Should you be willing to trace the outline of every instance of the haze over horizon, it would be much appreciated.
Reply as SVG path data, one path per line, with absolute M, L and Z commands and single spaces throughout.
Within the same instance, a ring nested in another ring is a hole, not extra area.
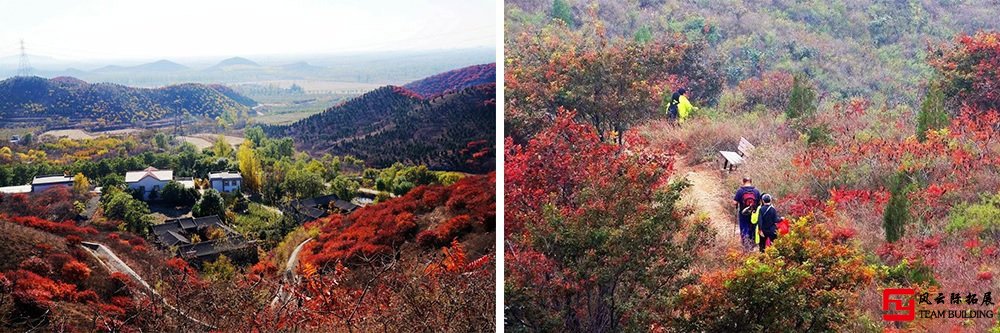
M 6 9 L 0 13 L 0 58 L 16 57 L 20 53 L 19 44 L 23 38 L 32 62 L 51 58 L 71 61 L 183 59 L 220 59 L 229 57 L 338 54 L 485 48 L 495 48 L 495 4 L 485 0 L 462 1 L 458 0 L 384 0 L 377 3 L 355 0 L 329 2 L 318 0 L 297 0 L 281 2 L 254 0 L 245 1 L 227 0 L 199 3 L 195 0 L 180 0 L 167 3 L 117 0 L 43 0 L 2 5 Z

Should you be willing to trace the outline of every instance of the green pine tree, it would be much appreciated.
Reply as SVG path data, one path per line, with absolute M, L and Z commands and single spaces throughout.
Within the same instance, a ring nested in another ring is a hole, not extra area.
M 916 134 L 918 141 L 923 142 L 927 139 L 926 134 L 928 130 L 936 130 L 946 128 L 949 124 L 948 114 L 945 110 L 945 98 L 943 90 L 939 83 L 932 83 L 927 92 L 921 105 L 921 109 L 918 111 Z
M 567 25 L 572 26 L 575 24 L 575 20 L 573 19 L 572 10 L 569 4 L 564 0 L 554 0 L 552 8 L 552 16 L 553 18 L 561 20 L 567 24 Z
M 641 44 L 644 44 L 652 40 L 652 33 L 649 27 L 644 25 L 638 29 L 635 33 L 634 38 L 635 41 Z
M 816 109 L 815 101 L 816 97 L 815 89 L 807 82 L 807 79 L 800 75 L 796 75 L 793 80 L 793 85 L 790 94 L 788 106 L 786 110 L 786 114 L 789 119 L 793 119 L 809 116 L 815 113 Z
M 907 195 L 913 190 L 914 185 L 910 182 L 910 178 L 908 174 L 904 172 L 899 172 L 893 177 L 890 189 L 890 198 L 884 210 L 883 223 L 887 242 L 894 242 L 902 238 L 905 228 L 911 217 L 909 212 L 910 206 Z

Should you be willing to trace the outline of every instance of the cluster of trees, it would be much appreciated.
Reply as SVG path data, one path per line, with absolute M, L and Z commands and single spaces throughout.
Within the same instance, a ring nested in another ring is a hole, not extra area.
M 8 111 L 7 116 L 13 118 L 43 119 L 61 117 L 76 120 L 85 119 L 94 120 L 107 125 L 118 124 L 130 124 L 167 118 L 192 116 L 213 119 L 228 114 L 246 118 L 248 110 L 248 99 L 244 97 L 235 100 L 229 96 L 240 97 L 234 92 L 227 89 L 220 91 L 219 86 L 209 86 L 198 84 L 181 84 L 152 89 L 135 88 L 109 83 L 90 84 L 74 78 L 64 78 L 46 79 L 38 77 L 15 77 L 0 82 L 0 108 Z
M 677 203 L 681 192 L 688 184 L 682 181 L 666 184 L 673 160 L 661 151 L 649 150 L 634 144 L 619 145 L 602 142 L 593 125 L 576 123 L 574 113 L 560 113 L 551 126 L 541 131 L 522 146 L 508 138 L 505 150 L 505 233 L 508 244 L 505 248 L 505 287 L 506 327 L 513 330 L 554 330 L 591 331 L 648 329 L 651 325 L 669 317 L 669 310 L 657 312 L 670 306 L 669 298 L 658 296 L 674 293 L 691 282 L 687 269 L 697 255 L 698 246 L 712 240 L 713 236 L 704 223 L 684 224 Z
M 692 100 L 701 103 L 714 102 L 719 94 L 723 83 L 716 63 L 708 57 L 705 42 L 692 41 L 678 35 L 662 35 L 647 41 L 608 36 L 602 23 L 593 17 L 578 29 L 557 22 L 543 27 L 529 26 L 510 34 L 506 47 L 509 67 L 513 69 L 506 72 L 505 84 L 507 89 L 505 116 L 509 135 L 520 142 L 550 123 L 559 108 L 575 111 L 579 121 L 590 123 L 598 132 L 602 139 L 620 138 L 623 132 L 650 119 L 664 116 L 659 106 L 669 102 L 670 96 L 677 88 L 686 87 Z
M 126 231 L 142 235 L 147 235 L 153 223 L 149 208 L 146 202 L 135 198 L 132 194 L 119 187 L 112 186 L 104 188 L 100 199 L 100 203 L 105 217 L 120 222 L 118 225 L 119 230 Z

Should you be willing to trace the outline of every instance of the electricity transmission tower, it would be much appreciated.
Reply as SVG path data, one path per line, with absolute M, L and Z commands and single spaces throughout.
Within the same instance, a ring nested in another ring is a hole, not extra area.
M 17 72 L 17 76 L 25 77 L 32 75 L 32 70 L 25 48 L 23 38 L 20 42 L 20 57 L 19 64 Z

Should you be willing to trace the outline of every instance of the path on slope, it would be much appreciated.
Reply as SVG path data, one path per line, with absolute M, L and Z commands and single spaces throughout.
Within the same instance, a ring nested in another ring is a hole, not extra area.
M 299 244 L 290 255 L 286 263 L 285 268 L 281 276 L 282 283 L 279 287 L 279 291 L 272 300 L 271 307 L 279 304 L 286 303 L 291 295 L 285 291 L 285 285 L 292 285 L 296 284 L 300 281 L 296 273 L 299 260 L 298 261 L 299 253 L 305 244 L 313 240 L 312 238 L 309 238 Z
M 711 226 L 717 231 L 716 239 L 720 245 L 738 245 L 738 232 L 732 210 L 723 205 L 731 195 L 723 188 L 720 172 L 709 165 L 691 165 L 688 158 L 681 157 L 675 162 L 676 169 L 675 176 L 685 176 L 692 185 L 684 192 L 683 197 L 693 204 L 698 212 L 704 213 L 707 217 Z
M 192 317 L 188 314 L 176 307 L 170 304 L 138 274 L 114 253 L 111 249 L 100 243 L 88 242 L 82 242 L 80 247 L 92 255 L 103 266 L 112 273 L 117 272 L 124 273 L 134 280 L 149 293 L 152 298 L 157 299 L 165 306 L 187 319 L 208 329 L 213 330 L 218 328 L 205 322 Z

